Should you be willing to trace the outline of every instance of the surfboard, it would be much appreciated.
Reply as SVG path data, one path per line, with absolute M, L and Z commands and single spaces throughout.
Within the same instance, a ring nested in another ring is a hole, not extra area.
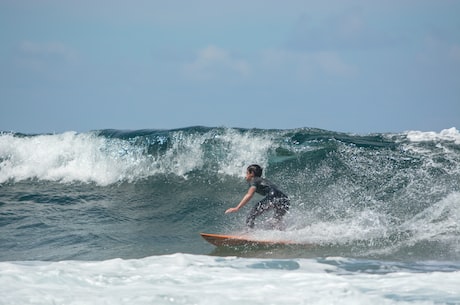
M 207 242 L 219 247 L 223 246 L 230 247 L 273 247 L 280 246 L 297 245 L 299 244 L 292 241 L 284 240 L 276 240 L 256 239 L 252 237 L 245 235 L 237 236 L 233 235 L 211 234 L 209 233 L 199 233 Z

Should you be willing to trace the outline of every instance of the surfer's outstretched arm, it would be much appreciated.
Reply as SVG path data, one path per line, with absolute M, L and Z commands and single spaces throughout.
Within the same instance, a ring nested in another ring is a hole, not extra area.
M 256 190 L 256 187 L 252 186 L 251 186 L 248 191 L 237 206 L 232 208 L 227 209 L 225 212 L 225 214 L 236 212 L 250 201 L 254 194 Z

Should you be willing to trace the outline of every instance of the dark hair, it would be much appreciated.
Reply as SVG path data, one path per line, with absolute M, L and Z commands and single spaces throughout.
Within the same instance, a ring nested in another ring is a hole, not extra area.
M 253 164 L 253 165 L 248 166 L 247 171 L 254 174 L 254 176 L 259 177 L 261 178 L 263 169 L 258 165 L 257 164 Z

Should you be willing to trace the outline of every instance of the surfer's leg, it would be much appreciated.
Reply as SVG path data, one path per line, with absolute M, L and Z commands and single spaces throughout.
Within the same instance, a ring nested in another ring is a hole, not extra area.
M 268 198 L 264 198 L 255 205 L 251 210 L 246 220 L 246 225 L 247 223 L 248 227 L 253 228 L 256 217 L 273 207 L 273 205 L 269 199 Z
M 274 214 L 275 227 L 280 228 L 281 228 L 281 221 L 283 217 L 287 212 L 289 210 L 290 202 L 288 198 L 277 198 L 274 203 L 274 207 L 275 211 Z

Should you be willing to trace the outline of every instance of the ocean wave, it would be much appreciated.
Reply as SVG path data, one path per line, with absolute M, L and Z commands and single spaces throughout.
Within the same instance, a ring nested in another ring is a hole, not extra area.
M 411 141 L 416 142 L 440 141 L 446 141 L 453 142 L 456 144 L 460 144 L 460 134 L 459 130 L 454 127 L 447 129 L 445 129 L 438 133 L 432 131 L 428 132 L 416 131 L 410 131 L 406 133 L 407 138 Z
M 381 156 L 390 159 L 414 159 L 418 156 L 392 153 L 397 147 L 410 151 L 428 149 L 428 153 L 435 153 L 433 148 L 421 148 L 411 144 L 428 141 L 445 141 L 457 144 L 460 139 L 458 130 L 453 128 L 437 133 L 408 132 L 403 138 L 395 134 L 354 135 L 315 129 L 273 130 L 192 127 L 176 130 L 144 130 L 134 131 L 104 130 L 85 133 L 67 132 L 60 134 L 26 135 L 7 133 L 0 134 L 0 183 L 33 179 L 53 181 L 95 183 L 103 186 L 124 181 L 133 182 L 157 175 L 170 174 L 185 177 L 195 171 L 203 171 L 206 175 L 243 176 L 245 167 L 256 162 L 269 169 L 282 170 L 291 169 L 294 173 L 299 172 L 299 165 L 305 166 L 305 162 L 310 162 L 311 166 L 324 163 L 325 158 L 343 164 L 348 164 L 354 168 L 361 168 L 370 162 L 377 162 L 382 166 Z M 401 144 L 405 137 L 409 141 Z M 330 158 L 331 154 L 335 154 L 335 158 Z
M 202 254 L 201 245 L 187 244 L 183 240 L 198 239 L 197 231 L 239 232 L 244 226 L 242 213 L 223 216 L 225 209 L 238 203 L 247 188 L 243 178 L 246 165 L 259 162 L 264 169 L 264 175 L 277 184 L 291 198 L 291 208 L 285 219 L 287 231 L 283 232 L 264 230 L 255 233 L 271 238 L 290 239 L 320 246 L 319 256 L 334 252 L 347 256 L 373 256 L 394 258 L 409 257 L 458 257 L 460 185 L 460 149 L 454 138 L 456 130 L 414 137 L 412 133 L 357 135 L 314 129 L 272 130 L 192 127 L 175 130 L 145 130 L 133 131 L 105 130 L 82 133 L 71 132 L 47 135 L 25 135 L 6 133 L 0 134 L 0 170 L 1 202 L 14 203 L 5 207 L 18 206 L 25 209 L 11 214 L 10 225 L 11 232 L 24 232 L 24 242 L 19 244 L 6 240 L 2 255 L 9 257 L 19 252 L 30 253 L 20 245 L 31 245 L 37 238 L 34 228 L 42 228 L 54 240 L 61 240 L 61 224 L 53 225 L 56 219 L 65 219 L 69 213 L 79 218 L 76 231 L 70 231 L 71 245 L 62 244 L 61 257 L 90 257 L 111 252 L 113 241 L 125 238 L 117 235 L 120 230 L 104 229 L 99 220 L 122 226 L 124 231 L 134 232 L 128 239 L 144 238 L 138 231 L 139 215 L 150 215 L 142 220 L 148 236 L 155 231 L 159 244 L 169 244 L 154 250 L 141 247 L 133 254 L 132 248 L 121 242 L 116 251 L 128 257 L 153 253 L 165 254 L 173 248 Z M 104 249 L 97 253 L 88 245 L 87 226 L 96 237 L 94 243 Z M 48 206 L 41 217 L 36 218 L 35 204 Z M 264 229 L 266 218 L 260 216 L 255 227 Z M 42 254 L 49 245 L 45 242 L 34 250 Z M 82 245 L 82 254 L 73 253 L 75 245 Z M 146 237 L 137 242 L 144 246 L 152 240 Z

